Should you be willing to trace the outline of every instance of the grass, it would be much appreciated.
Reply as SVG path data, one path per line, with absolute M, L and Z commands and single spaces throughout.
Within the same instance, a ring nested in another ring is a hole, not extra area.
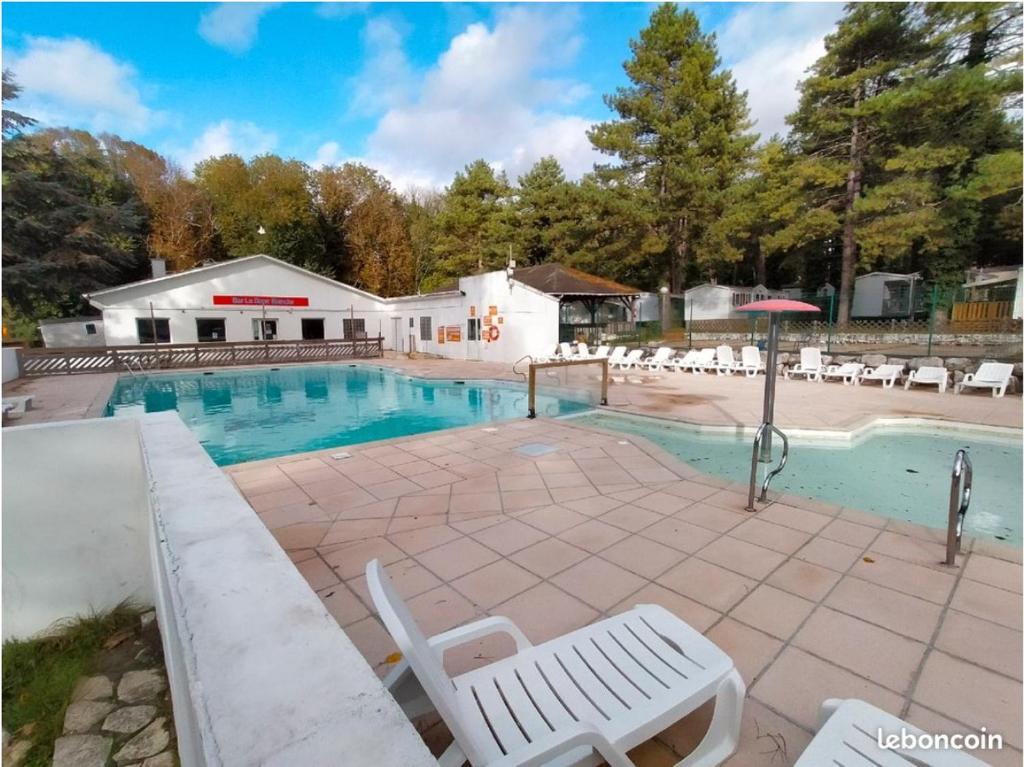
M 34 744 L 24 763 L 25 767 L 47 767 L 52 761 L 54 741 L 62 734 L 64 714 L 77 679 L 94 673 L 97 657 L 106 639 L 119 630 L 138 625 L 140 608 L 126 602 L 105 613 L 73 618 L 55 624 L 45 637 L 27 640 L 11 640 L 4 643 L 2 649 L 2 712 L 5 730 L 13 735 L 24 726 L 34 724 L 29 738 Z

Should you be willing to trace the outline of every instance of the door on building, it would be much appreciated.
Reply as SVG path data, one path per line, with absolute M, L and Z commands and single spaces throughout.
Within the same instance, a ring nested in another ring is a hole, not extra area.
M 474 360 L 481 360 L 481 318 L 470 317 L 467 321 L 467 359 Z
M 254 340 L 275 340 L 277 337 L 277 319 L 267 319 L 259 318 L 252 321 L 253 327 L 253 336 Z
M 392 318 L 393 326 L 394 350 L 399 353 L 404 353 L 403 335 L 402 328 L 402 320 L 399 316 L 394 318 Z
M 301 328 L 303 340 L 323 340 L 325 336 L 324 318 L 301 318 Z

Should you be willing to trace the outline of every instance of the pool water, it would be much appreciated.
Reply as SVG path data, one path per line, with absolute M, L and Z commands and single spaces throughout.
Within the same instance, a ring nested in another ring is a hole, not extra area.
M 771 488 L 945 530 L 947 519 L 952 465 L 956 451 L 966 447 L 973 465 L 973 491 L 964 534 L 993 538 L 1020 546 L 1022 541 L 1022 453 L 1021 442 L 965 431 L 960 434 L 945 429 L 927 433 L 920 430 L 881 431 L 851 443 L 817 443 L 804 439 L 791 439 L 788 464 L 772 483 Z M 643 436 L 702 472 L 745 483 L 749 480 L 752 438 L 704 434 L 677 424 L 591 412 L 574 418 L 574 422 Z
M 364 365 L 316 366 L 171 374 L 119 379 L 106 408 L 109 416 L 176 410 L 219 466 L 518 417 L 527 416 L 527 389 L 523 386 L 490 382 L 427 381 Z M 584 394 L 562 391 L 559 397 L 537 393 L 537 412 L 551 417 L 581 412 L 591 406 Z

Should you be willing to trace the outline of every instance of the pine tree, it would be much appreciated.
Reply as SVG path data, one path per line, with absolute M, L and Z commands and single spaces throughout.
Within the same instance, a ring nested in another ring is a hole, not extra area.
M 519 178 L 513 206 L 516 220 L 516 242 L 514 253 L 524 266 L 552 261 L 567 262 L 578 246 L 580 227 L 578 186 L 566 180 L 562 167 L 554 157 L 545 157 L 540 160 L 525 174 Z
M 595 148 L 618 159 L 616 164 L 598 167 L 601 177 L 628 185 L 641 184 L 648 189 L 654 208 L 655 225 L 666 247 L 659 262 L 661 276 L 674 292 L 680 290 L 686 279 L 686 272 L 706 226 L 721 213 L 724 193 L 738 174 L 757 136 L 744 132 L 749 128 L 745 93 L 738 92 L 730 72 L 721 70 L 713 36 L 702 34 L 695 13 L 667 3 L 658 7 L 638 39 L 630 42 L 633 57 L 623 65 L 631 84 L 606 97 L 606 103 L 619 114 L 619 119 L 595 125 L 588 135 Z
M 25 129 L 37 123 L 34 119 L 7 108 L 5 106 L 2 111 L 2 133 L 4 137 L 12 137 Z M 9 101 L 17 99 L 22 89 L 14 80 L 10 70 L 4 69 L 2 73 L 2 100 L 5 104 Z

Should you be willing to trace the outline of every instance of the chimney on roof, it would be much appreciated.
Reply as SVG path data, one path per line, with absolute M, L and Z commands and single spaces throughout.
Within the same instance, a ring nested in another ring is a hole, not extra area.
M 166 260 L 155 258 L 150 260 L 151 266 L 151 274 L 152 278 L 156 278 L 166 276 L 167 271 L 166 268 Z

